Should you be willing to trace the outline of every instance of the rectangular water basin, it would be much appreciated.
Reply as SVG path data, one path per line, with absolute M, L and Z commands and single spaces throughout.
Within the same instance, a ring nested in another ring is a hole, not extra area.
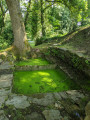
M 58 70 L 54 69 L 52 70 L 48 70 L 32 71 L 15 71 L 14 73 L 13 88 L 14 89 L 12 89 L 14 93 L 21 94 L 29 95 L 30 94 L 40 93 L 55 92 L 65 91 L 68 90 L 79 89 L 79 85 L 78 87 L 76 83 L 75 85 L 75 82 L 68 77 L 62 70 Z

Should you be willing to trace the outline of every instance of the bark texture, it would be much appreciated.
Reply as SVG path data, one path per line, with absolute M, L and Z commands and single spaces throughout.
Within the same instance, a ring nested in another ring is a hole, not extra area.
M 12 25 L 14 36 L 14 46 L 15 46 L 17 50 L 19 55 L 22 56 L 26 53 L 27 47 L 29 45 L 25 44 L 27 43 L 27 37 L 26 36 L 24 23 L 22 17 L 22 15 L 20 9 L 20 5 L 19 0 L 6 0 L 6 1 L 9 11 L 11 19 Z

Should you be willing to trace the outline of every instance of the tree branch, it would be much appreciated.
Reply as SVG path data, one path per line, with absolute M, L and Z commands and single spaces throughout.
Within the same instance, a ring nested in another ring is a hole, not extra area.
M 48 5 L 45 9 L 44 7 L 43 12 L 48 8 L 56 3 L 52 3 L 54 4 Z

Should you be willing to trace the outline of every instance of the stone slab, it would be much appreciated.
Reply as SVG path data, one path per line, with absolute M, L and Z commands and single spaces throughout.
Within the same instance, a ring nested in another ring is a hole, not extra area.
M 0 70 L 8 69 L 6 70 L 11 69 L 13 68 L 13 65 L 8 62 L 5 62 L 0 65 Z
M 53 109 L 49 110 L 44 110 L 43 113 L 46 119 L 47 120 L 62 120 L 62 116 L 60 114 L 59 110 L 56 110 Z
M 27 100 L 27 97 L 25 96 L 21 96 L 13 95 L 4 103 L 8 106 L 9 105 L 13 105 L 15 108 L 24 109 L 30 106 L 30 104 Z
M 60 94 L 56 92 L 57 93 L 53 93 L 55 99 L 58 100 L 62 100 L 62 98 Z
M 62 99 L 67 99 L 68 98 L 68 94 L 67 96 L 66 92 L 59 92 L 59 96 L 60 95 Z
M 1 75 L 0 78 L 0 88 L 11 87 L 13 76 L 13 74 L 3 74 L 5 75 Z
M 46 93 L 41 95 L 44 97 L 40 98 L 34 97 L 29 97 L 28 99 L 30 103 L 33 103 L 38 105 L 47 106 L 54 104 L 55 100 L 52 93 Z M 37 95 L 38 97 L 38 94 Z
M 82 92 L 75 90 L 69 90 L 71 91 L 66 91 L 67 95 L 68 93 L 68 97 L 69 97 L 74 101 L 76 101 L 80 99 L 80 98 L 84 98 L 85 96 Z
M 3 96 L 9 95 L 11 92 L 11 90 L 4 89 L 0 89 L 0 97 Z
M 31 113 L 31 114 L 26 116 L 25 119 L 26 120 L 44 120 L 44 119 L 41 114 L 37 113 L 38 112 L 35 112 Z
M 48 65 L 40 65 L 42 66 L 38 65 L 40 66 L 36 65 L 32 66 L 31 65 L 21 66 L 17 66 L 16 65 L 15 70 L 24 71 L 22 70 L 26 71 L 30 71 L 41 70 L 54 69 L 58 66 L 55 64 L 50 64 Z

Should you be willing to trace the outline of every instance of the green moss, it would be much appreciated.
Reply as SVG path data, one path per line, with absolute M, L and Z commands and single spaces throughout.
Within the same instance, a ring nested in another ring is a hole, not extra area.
M 90 92 L 90 83 L 88 84 L 84 83 L 86 84 L 82 85 L 82 88 L 87 91 Z M 88 83 L 88 82 L 87 81 L 87 83 Z
M 16 65 L 18 66 L 31 65 L 46 65 L 51 64 L 49 62 L 43 59 L 39 58 L 37 59 L 29 59 L 31 60 L 17 62 Z
M 85 63 L 88 65 L 90 65 L 90 62 L 87 60 L 85 60 Z
M 44 70 L 40 71 L 19 71 L 14 72 L 13 90 L 13 92 L 21 94 L 25 94 L 27 95 L 35 93 L 39 93 L 52 92 L 56 92 L 69 90 L 74 89 L 78 89 L 80 88 L 76 85 L 75 84 L 63 71 L 55 70 Z

